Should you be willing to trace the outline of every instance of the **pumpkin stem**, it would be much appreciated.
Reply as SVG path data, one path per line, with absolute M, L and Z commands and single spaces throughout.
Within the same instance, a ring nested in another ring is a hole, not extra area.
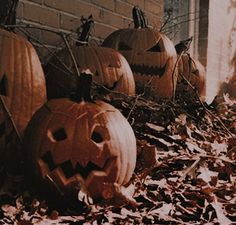
M 144 15 L 144 13 L 140 8 L 140 14 L 141 24 L 141 28 L 147 28 L 148 26 L 147 27 L 147 22 Z
M 79 77 L 77 77 L 77 87 L 75 95 L 72 99 L 73 100 L 79 103 L 80 102 L 84 101 L 87 102 L 92 102 L 91 93 L 92 77 L 92 73 L 88 70 L 86 70 L 81 72 Z
M 181 54 L 179 53 L 184 52 L 188 51 L 188 49 L 189 49 L 193 39 L 192 35 L 191 37 L 185 40 L 181 41 L 177 44 L 176 43 L 175 47 L 177 54 Z
M 82 16 L 81 20 L 82 24 L 77 30 L 78 36 L 78 40 L 77 45 L 84 45 L 88 43 L 88 40 L 92 29 L 94 24 L 94 21 L 92 15 L 91 15 L 87 18 L 83 18 Z
M 146 20 L 143 12 L 138 6 L 136 6 L 133 8 L 132 15 L 133 13 L 134 26 L 136 29 L 141 28 L 146 28 L 147 26 Z
M 0 14 L 0 24 L 5 25 L 16 25 L 16 12 L 19 0 L 5 0 L 3 1 L 5 2 L 1 3 Z M 12 27 L 7 29 L 14 30 L 14 28 Z

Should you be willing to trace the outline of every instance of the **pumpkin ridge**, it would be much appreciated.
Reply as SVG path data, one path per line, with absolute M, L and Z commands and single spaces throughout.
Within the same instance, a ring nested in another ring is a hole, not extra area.
M 33 84 L 34 78 L 32 61 L 30 60 L 32 56 L 31 53 L 30 49 L 28 48 L 26 48 L 27 50 L 27 59 L 28 57 L 27 61 L 29 61 L 30 69 L 31 73 L 30 74 L 30 80 L 31 84 L 30 85 L 35 88 Z M 32 112 L 33 108 L 33 100 L 35 96 L 34 93 L 34 91 L 31 91 L 30 95 L 32 96 L 31 101 L 28 103 L 29 105 L 30 110 L 27 112 Z M 30 118 L 33 115 L 29 115 Z M 26 47 L 26 45 L 24 46 Z
M 15 54 L 16 54 L 14 50 L 15 44 L 17 42 L 10 37 L 8 38 L 8 42 L 10 42 L 10 48 L 12 57 L 13 56 L 10 61 L 11 65 L 9 65 L 9 61 L 7 61 L 7 66 L 5 63 L 4 67 L 8 67 L 13 68 L 13 70 L 15 70 L 17 63 L 16 65 Z M 19 119 L 18 112 L 17 111 L 15 115 L 15 105 L 20 105 L 17 103 L 12 101 L 10 106 L 9 109 L 11 113 L 12 114 L 14 115 L 13 118 L 15 122 L 15 123 L 19 125 Z M 17 80 L 20 77 L 17 75 L 13 74 L 11 80 L 13 83 L 11 91 L 11 95 L 9 96 L 16 96 L 16 94 L 17 88 L 13 88 L 19 86 L 15 84 L 18 83 Z M 8 95 L 7 101 L 11 101 L 10 100 Z M 9 73 L 13 72 L 10 69 Z M 5 50 L 3 47 L 3 52 L 5 52 Z M 7 74 L 8 77 L 11 74 Z M 21 130 L 19 130 L 19 131 L 21 135 Z M 7 45 L 3 46 L 5 47 L 6 46 L 7 48 Z M 19 126 L 16 127 L 19 129 Z M 9 60 L 9 59 L 10 58 L 6 59 Z M 9 68 L 7 68 L 8 71 Z M 17 99 L 18 101 L 18 98 Z
M 100 56 L 98 52 L 99 51 L 95 51 L 100 47 L 93 47 L 95 48 L 91 48 L 91 55 L 94 56 L 94 62 L 95 60 L 94 64 L 96 65 L 95 68 L 99 68 L 96 72 L 98 73 L 101 79 L 102 80 L 98 82 L 101 84 L 105 83 L 104 82 L 104 72 L 107 72 L 105 71 L 104 70 L 104 65 L 102 65 L 103 60 L 107 58 L 103 57 L 103 56 L 102 52 Z
M 75 151 L 75 150 L 73 146 L 77 146 L 75 144 L 76 141 L 77 143 L 77 138 L 74 138 L 77 136 L 75 135 L 80 136 L 80 133 L 75 131 L 79 131 L 77 126 L 75 124 L 73 128 L 73 132 L 72 139 L 73 137 L 72 141 L 70 155 L 71 156 L 73 155 L 73 151 Z M 81 117 L 78 116 L 78 119 L 81 119 L 83 114 L 83 116 L 86 116 L 87 114 L 87 112 L 83 112 L 85 113 L 82 113 Z M 78 109 L 78 114 L 79 116 L 80 112 Z

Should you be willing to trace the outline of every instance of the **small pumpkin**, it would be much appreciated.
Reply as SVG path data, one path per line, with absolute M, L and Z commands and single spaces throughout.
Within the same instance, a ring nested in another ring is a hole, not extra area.
M 94 74 L 93 81 L 99 85 L 104 86 L 108 89 L 119 92 L 129 95 L 135 95 L 135 85 L 133 75 L 129 65 L 125 58 L 118 52 L 110 48 L 101 47 L 97 46 L 97 47 L 88 46 L 87 44 L 91 27 L 93 23 L 92 17 L 89 17 L 83 25 L 82 23 L 82 30 L 78 39 L 77 45 L 72 45 L 72 51 L 78 64 L 79 70 L 89 69 Z M 58 58 L 63 61 L 66 66 L 72 73 L 76 73 L 75 67 L 73 62 L 69 54 L 68 49 L 64 49 L 57 53 L 57 57 L 54 57 L 53 56 L 46 69 L 46 78 L 48 98 L 51 99 L 51 98 L 68 97 L 75 89 L 74 81 L 72 77 L 67 74 L 70 74 L 66 68 L 62 65 Z
M 65 193 L 69 190 L 75 190 L 80 182 L 84 183 L 90 193 L 94 198 L 101 197 L 105 197 L 104 192 L 106 185 L 114 184 L 125 185 L 130 179 L 134 170 L 136 161 L 136 140 L 132 129 L 128 122 L 117 109 L 110 105 L 101 101 L 89 102 L 89 97 L 85 98 L 83 93 L 82 97 L 87 101 L 78 101 L 81 97 L 77 98 L 77 102 L 67 99 L 53 99 L 47 102 L 33 117 L 27 129 L 24 142 L 27 156 L 27 163 L 34 176 L 37 180 L 52 180 L 55 185 L 60 191 Z M 88 78 L 87 74 L 81 74 L 79 79 L 80 87 L 80 93 L 89 88 L 84 82 Z
M 157 96 L 162 97 L 171 97 L 174 91 L 175 87 L 176 78 L 174 76 L 173 72 L 177 56 L 173 43 L 170 40 L 166 35 L 147 26 L 143 13 L 138 7 L 134 7 L 133 11 L 133 15 L 135 27 L 134 28 L 122 29 L 116 31 L 112 33 L 104 40 L 103 45 L 104 46 L 113 48 L 118 51 L 123 55 L 124 55 L 130 65 L 132 71 L 133 71 L 135 80 L 138 84 L 145 85 L 151 79 L 151 88 Z
M 44 74 L 37 53 L 31 44 L 24 38 L 12 32 L 0 28 L 0 93 L 1 97 L 0 112 L 0 144 L 1 164 L 9 164 L 13 159 L 13 153 L 16 157 L 17 149 L 20 148 L 18 140 L 16 137 L 16 128 L 21 138 L 23 135 L 26 127 L 33 114 L 46 102 L 46 87 Z M 2 10 L 9 13 L 1 18 L 2 25 L 6 24 L 15 25 L 10 23 L 15 21 L 15 9 L 17 5 L 17 1 L 13 1 L 8 4 L 3 4 Z M 15 124 L 15 128 L 9 119 L 9 115 Z M 9 114 L 7 116 L 6 110 Z
M 178 72 L 179 74 L 178 79 L 177 90 L 181 91 L 185 90 L 186 91 L 191 91 L 192 89 L 184 80 L 184 78 L 197 90 L 199 95 L 203 98 L 204 98 L 205 94 L 205 90 L 206 86 L 205 82 L 205 69 L 203 65 L 197 60 L 192 58 L 189 54 L 185 53 L 181 57 L 178 63 Z

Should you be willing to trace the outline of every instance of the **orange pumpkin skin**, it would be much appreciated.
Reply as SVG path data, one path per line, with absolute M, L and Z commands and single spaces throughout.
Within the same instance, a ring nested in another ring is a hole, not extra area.
M 180 74 L 182 74 L 178 76 L 178 86 L 181 86 L 181 84 L 183 81 L 183 80 L 182 76 L 183 76 L 190 82 L 193 87 L 195 87 L 201 97 L 203 98 L 205 97 L 206 81 L 205 82 L 206 76 L 205 69 L 204 67 L 199 61 L 192 58 L 187 54 L 183 54 L 180 59 L 178 63 L 178 73 Z M 190 86 L 188 85 L 184 87 L 185 90 L 190 91 L 192 90 Z
M 18 130 L 20 135 L 23 136 L 23 133 L 28 123 L 32 116 L 46 101 L 46 90 L 45 79 L 41 64 L 34 48 L 26 39 L 10 32 L 0 29 L 0 93 L 6 105 L 9 110 Z M 0 127 L 6 129 L 0 131 L 0 139 L 1 149 L 3 149 L 12 142 L 12 139 L 7 137 L 12 131 L 6 119 L 4 115 L 4 109 L 0 107 Z
M 34 171 L 34 177 L 39 180 L 48 178 L 53 179 L 59 188 L 65 192 L 71 188 L 76 188 L 79 182 L 84 183 L 88 190 L 94 198 L 101 197 L 104 186 L 108 183 L 116 183 L 120 185 L 126 184 L 130 179 L 134 170 L 136 162 L 136 140 L 132 129 L 127 121 L 118 110 L 112 106 L 101 101 L 93 103 L 76 103 L 66 99 L 53 99 L 44 105 L 33 117 L 26 131 L 25 140 L 25 146 L 27 158 L 27 162 L 32 171 Z
M 129 95 L 135 95 L 135 84 L 133 74 L 127 61 L 121 54 L 114 50 L 109 48 L 100 47 L 78 46 L 74 46 L 72 50 L 77 62 L 80 71 L 88 69 L 94 74 L 93 80 L 98 84 L 104 86 L 113 91 L 120 92 Z M 70 92 L 76 87 L 73 86 L 75 81 L 68 74 L 66 70 L 56 58 L 52 58 L 48 70 L 46 78 L 48 98 L 51 99 L 51 98 L 68 97 Z M 58 57 L 65 63 L 72 73 L 76 73 L 75 68 L 67 49 L 65 49 L 58 53 Z
M 135 81 L 140 84 L 145 85 L 151 78 L 151 88 L 156 95 L 160 97 L 171 97 L 175 88 L 176 82 L 176 77 L 173 73 L 174 68 L 177 57 L 176 51 L 173 44 L 166 35 L 153 29 L 145 27 L 146 28 L 132 29 L 124 29 L 118 30 L 114 32 L 105 39 L 103 45 L 109 47 L 113 48 L 120 52 L 127 59 L 134 74 Z

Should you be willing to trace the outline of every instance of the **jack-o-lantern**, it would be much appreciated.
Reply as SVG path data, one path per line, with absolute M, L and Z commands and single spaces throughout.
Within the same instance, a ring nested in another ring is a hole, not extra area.
M 82 31 L 78 39 L 77 45 L 72 46 L 72 52 L 77 62 L 79 70 L 83 70 L 89 68 L 94 75 L 93 80 L 96 84 L 103 86 L 110 90 L 123 93 L 129 95 L 135 95 L 135 84 L 132 72 L 128 63 L 124 57 L 118 52 L 110 48 L 90 46 L 86 46 L 93 21 L 91 17 L 89 18 L 82 26 Z M 74 81 L 72 77 L 67 74 L 71 73 L 60 63 L 61 60 L 72 73 L 76 73 L 73 60 L 71 58 L 68 49 L 64 49 L 57 53 L 57 57 L 53 57 L 48 64 L 46 71 L 46 78 L 48 98 L 50 99 L 52 98 L 67 97 L 73 92 L 75 88 Z
M 205 71 L 204 67 L 199 61 L 194 59 L 188 54 L 183 54 L 180 59 L 178 63 L 178 71 L 179 75 L 178 78 L 177 91 L 183 91 L 183 90 L 187 91 L 191 91 L 192 89 L 188 83 L 183 79 L 185 79 L 197 90 L 199 95 L 203 98 L 204 98 L 205 94 Z
M 63 98 L 65 99 L 53 99 L 47 102 L 34 116 L 28 126 L 25 137 L 25 148 L 27 151 L 27 162 L 36 178 L 51 179 L 58 189 L 65 193 L 70 189 L 76 189 L 79 183 L 83 183 L 93 197 L 105 197 L 103 192 L 106 188 L 106 185 L 114 184 L 125 185 L 130 179 L 134 170 L 136 161 L 136 140 L 132 129 L 128 122 L 117 109 L 110 105 L 101 101 L 91 102 L 82 101 L 78 102 Z M 81 74 L 81 78 L 89 75 Z M 86 89 L 85 84 L 80 87 Z M 83 83 L 80 78 L 80 83 Z
M 46 101 L 46 87 L 44 74 L 37 53 L 31 44 L 24 38 L 12 32 L 0 28 L 0 93 L 1 97 L 0 112 L 0 156 L 1 160 L 0 164 L 7 164 L 15 158 L 19 145 L 19 139 L 16 134 L 22 137 L 25 129 L 32 116 Z M 6 18 L 6 20 L 0 22 L 3 26 L 8 20 L 8 24 L 15 18 L 14 9 L 17 5 L 17 1 L 12 1 L 10 5 L 6 4 L 1 5 L 3 11 L 8 12 L 7 17 L 0 18 L 2 19 Z
M 133 13 L 135 28 L 121 29 L 114 32 L 107 37 L 104 41 L 103 45 L 109 47 L 113 48 L 118 51 L 122 53 L 125 57 L 130 65 L 132 72 L 133 70 L 135 81 L 139 84 L 144 85 L 150 81 L 151 88 L 156 95 L 162 97 L 171 97 L 174 91 L 176 83 L 176 78 L 174 70 L 176 59 L 176 52 L 173 44 L 167 36 L 162 33 L 151 28 L 147 27 L 142 11 L 135 7 L 134 6 Z

